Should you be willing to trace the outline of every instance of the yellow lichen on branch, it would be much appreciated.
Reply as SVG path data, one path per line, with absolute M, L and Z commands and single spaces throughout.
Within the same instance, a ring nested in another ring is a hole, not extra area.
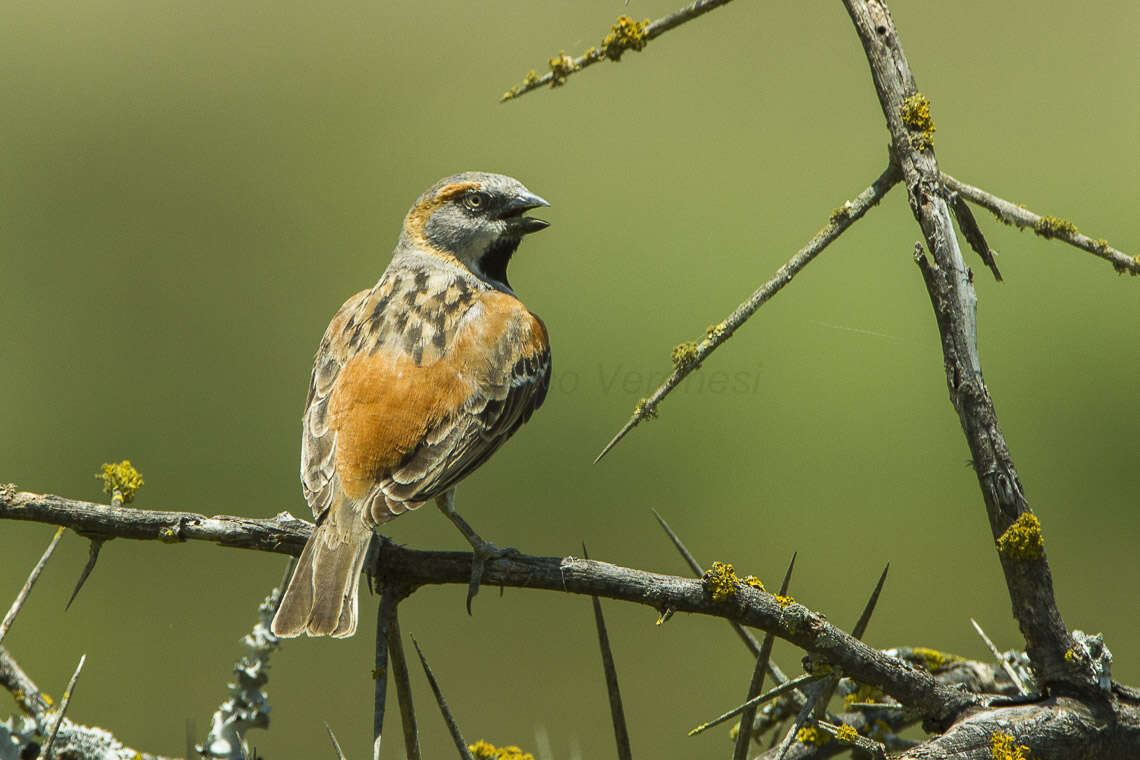
M 750 587 L 761 591 L 765 590 L 763 583 L 756 576 L 752 575 L 741 578 L 737 575 L 732 564 L 718 561 L 714 561 L 710 569 L 706 571 L 701 580 L 705 591 L 711 596 L 714 601 L 727 601 L 736 597 L 739 587 L 744 586 Z
M 921 93 L 915 93 L 904 100 L 901 109 L 901 117 L 910 134 L 911 147 L 921 151 L 933 149 L 933 134 L 936 130 L 931 114 L 929 99 Z
M 838 741 L 850 744 L 856 742 L 859 735 L 857 730 L 852 726 L 848 724 L 841 724 L 836 732 L 835 737 Z
M 552 87 L 563 86 L 569 76 L 585 67 L 603 60 L 619 61 L 626 50 L 640 51 L 648 44 L 649 36 L 646 31 L 651 22 L 647 19 L 640 23 L 627 16 L 621 15 L 605 36 L 599 46 L 592 46 L 586 49 L 581 56 L 575 58 L 562 51 L 556 56 L 549 59 L 548 63 L 550 70 L 546 75 L 540 76 L 533 70 L 525 77 L 521 85 L 513 86 L 501 96 L 501 102 L 512 100 L 540 86 L 548 84 Z
M 95 473 L 95 478 L 103 480 L 103 491 L 112 495 L 113 501 L 121 499 L 122 503 L 130 503 L 133 499 L 135 493 L 144 483 L 142 476 L 131 464 L 130 460 L 124 460 L 119 463 L 103 463 L 101 473 Z
M 999 731 L 994 733 L 990 739 L 991 756 L 992 760 L 1030 760 L 1027 747 L 1015 743 L 1015 736 Z
M 571 57 L 562 50 L 559 55 L 549 60 L 549 64 L 552 76 L 551 86 L 556 87 L 564 84 L 568 76 L 582 67 Z
M 626 50 L 640 51 L 647 45 L 648 39 L 645 31 L 651 22 L 647 19 L 640 23 L 625 15 L 621 15 L 601 43 L 601 53 L 611 60 L 618 61 Z
M 516 746 L 497 747 L 483 740 L 479 740 L 474 744 L 468 745 L 468 750 L 476 760 L 534 760 L 534 756 L 530 753 L 525 753 Z
M 1034 225 L 1033 229 L 1036 234 L 1047 239 L 1058 238 L 1056 237 L 1069 238 L 1078 234 L 1078 230 L 1074 224 L 1070 221 L 1065 219 L 1053 216 L 1041 216 Z
M 1022 560 L 1036 560 L 1042 558 L 1044 541 L 1039 519 L 1033 514 L 1025 511 L 996 541 L 999 553 L 1010 558 Z
M 813 725 L 800 728 L 796 735 L 796 740 L 803 744 L 821 746 L 831 741 L 831 735 Z

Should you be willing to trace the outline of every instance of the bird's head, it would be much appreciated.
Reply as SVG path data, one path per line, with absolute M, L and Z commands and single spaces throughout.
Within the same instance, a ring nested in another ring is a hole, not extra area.
M 513 178 L 492 173 L 468 172 L 446 178 L 436 183 L 417 200 L 405 219 L 402 238 L 416 247 L 454 258 L 482 279 L 509 287 L 506 274 L 507 265 L 523 236 L 546 228 L 549 222 L 523 215 L 529 210 L 550 204 Z

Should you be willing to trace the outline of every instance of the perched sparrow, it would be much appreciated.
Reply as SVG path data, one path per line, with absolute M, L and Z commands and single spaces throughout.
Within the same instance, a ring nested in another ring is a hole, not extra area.
M 303 551 L 271 627 L 277 636 L 351 636 L 357 628 L 358 580 L 374 528 L 433 498 L 474 547 L 474 559 L 467 605 L 477 590 L 485 561 L 505 553 L 479 537 L 454 510 L 454 487 L 490 457 L 542 404 L 548 388 L 551 363 L 547 332 L 542 321 L 520 302 L 507 282 L 507 266 L 524 235 L 544 229 L 549 223 L 523 214 L 548 203 L 508 176 L 470 172 L 440 180 L 417 200 L 407 215 L 390 264 L 376 285 L 351 297 L 332 318 L 316 354 L 304 416 L 300 476 L 317 524 Z

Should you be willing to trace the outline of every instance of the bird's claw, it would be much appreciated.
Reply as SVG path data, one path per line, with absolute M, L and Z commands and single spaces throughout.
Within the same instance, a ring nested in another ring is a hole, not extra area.
M 520 554 L 519 550 L 513 547 L 498 548 L 489 542 L 484 541 L 481 546 L 473 547 L 472 568 L 466 602 L 467 614 L 472 615 L 472 601 L 478 592 L 487 562 L 499 559 L 516 556 Z

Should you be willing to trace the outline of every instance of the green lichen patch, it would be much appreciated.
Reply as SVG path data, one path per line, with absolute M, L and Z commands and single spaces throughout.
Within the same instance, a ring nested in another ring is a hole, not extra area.
M 1074 224 L 1068 220 L 1053 216 L 1043 216 L 1038 219 L 1034 225 L 1034 232 L 1038 235 L 1047 239 L 1058 238 L 1056 237 L 1070 238 L 1078 234 L 1078 230 Z
M 1042 558 L 1044 541 L 1039 519 L 1033 514 L 1029 512 L 1025 512 L 1000 536 L 996 543 L 999 553 L 1010 558 L 1022 560 L 1036 560 Z
M 619 61 L 623 53 L 627 50 L 641 51 L 648 42 L 646 30 L 650 22 L 646 19 L 640 23 L 625 15 L 621 15 L 608 33 L 603 39 L 600 46 L 602 54 L 614 61 Z
M 131 464 L 130 460 L 124 460 L 119 463 L 103 463 L 101 472 L 95 474 L 95 478 L 103 481 L 103 492 L 114 495 L 120 495 L 123 503 L 131 503 L 136 492 L 144 483 L 142 476 Z

